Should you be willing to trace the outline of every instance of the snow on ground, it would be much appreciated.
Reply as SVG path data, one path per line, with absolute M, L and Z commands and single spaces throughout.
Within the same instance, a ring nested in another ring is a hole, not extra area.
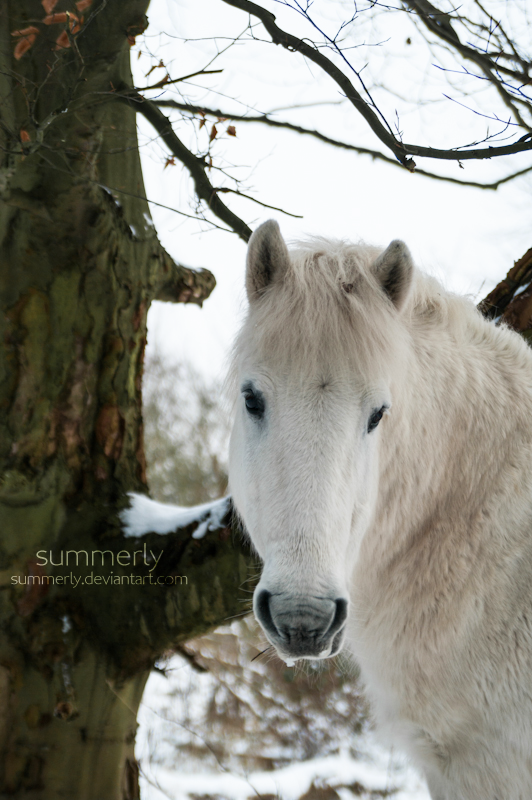
M 198 796 L 214 795 L 232 800 L 247 800 L 262 795 L 273 795 L 282 800 L 297 800 L 308 791 L 311 785 L 337 787 L 341 800 L 353 800 L 354 795 L 344 786 L 358 782 L 370 790 L 398 789 L 392 796 L 396 800 L 430 800 L 426 785 L 401 757 L 381 747 L 371 732 L 356 738 L 356 746 L 361 756 L 355 759 L 348 754 L 347 748 L 338 754 L 297 763 L 272 771 L 253 771 L 246 775 L 227 771 L 222 764 L 217 765 L 213 759 L 203 772 L 188 772 L 184 763 L 181 769 L 168 767 L 174 757 L 165 741 L 168 730 L 161 708 L 172 690 L 172 681 L 178 683 L 183 680 L 183 669 L 170 673 L 170 680 L 155 673 L 150 677 L 140 710 L 136 752 L 141 768 L 141 791 L 143 800 L 195 800 Z
M 143 774 L 141 781 L 142 797 L 148 800 L 188 800 L 193 795 L 222 795 L 233 800 L 247 800 L 258 795 L 275 795 L 281 800 L 296 800 L 308 791 L 311 785 L 336 787 L 359 782 L 370 790 L 400 788 L 393 796 L 396 800 L 430 800 L 428 792 L 418 777 L 408 769 L 379 756 L 373 760 L 354 760 L 346 755 L 331 756 L 295 764 L 275 771 L 261 772 L 252 772 L 247 776 L 240 776 L 229 773 L 191 774 L 160 767 L 153 771 L 142 764 Z M 347 800 L 352 800 L 353 796 L 349 790 L 340 788 L 337 792 Z

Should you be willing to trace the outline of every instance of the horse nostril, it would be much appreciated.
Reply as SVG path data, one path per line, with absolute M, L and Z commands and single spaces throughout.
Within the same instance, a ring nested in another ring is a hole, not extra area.
M 255 611 L 258 620 L 265 630 L 267 632 L 275 637 L 279 637 L 279 632 L 272 618 L 269 604 L 271 593 L 265 590 L 261 590 L 256 598 Z
M 340 598 L 335 600 L 336 606 L 336 611 L 332 623 L 327 631 L 327 635 L 332 636 L 339 631 L 344 624 L 347 618 L 347 610 L 348 604 L 346 599 Z

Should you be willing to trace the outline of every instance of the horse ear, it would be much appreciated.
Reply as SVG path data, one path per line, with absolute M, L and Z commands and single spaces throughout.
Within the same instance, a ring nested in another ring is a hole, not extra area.
M 279 279 L 287 271 L 289 264 L 289 253 L 278 224 L 275 220 L 268 220 L 256 229 L 249 240 L 246 269 L 246 287 L 249 300 L 253 300 L 269 285 L 274 281 Z
M 384 252 L 380 254 L 374 263 L 372 270 L 388 297 L 398 309 L 402 308 L 411 288 L 413 275 L 413 262 L 409 249 L 401 240 L 393 240 Z

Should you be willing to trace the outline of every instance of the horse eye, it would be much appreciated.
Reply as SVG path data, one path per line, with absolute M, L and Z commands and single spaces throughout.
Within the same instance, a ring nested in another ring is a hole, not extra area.
M 383 406 L 379 409 L 374 411 L 370 417 L 368 423 L 367 432 L 370 433 L 377 427 L 384 414 L 386 410 L 386 406 Z
M 256 417 L 261 417 L 264 412 L 264 403 L 262 398 L 253 393 L 248 391 L 244 394 L 246 408 L 249 414 Z

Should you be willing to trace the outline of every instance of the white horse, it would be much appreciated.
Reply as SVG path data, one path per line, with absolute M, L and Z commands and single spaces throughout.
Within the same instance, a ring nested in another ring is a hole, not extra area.
M 407 246 L 396 240 L 385 250 L 316 238 L 289 252 L 276 222 L 262 224 L 249 241 L 246 280 L 250 311 L 236 343 L 233 374 L 239 396 L 230 449 L 230 486 L 235 507 L 265 567 L 254 595 L 254 612 L 282 659 L 326 658 L 339 652 L 344 644 L 357 661 L 378 722 L 390 740 L 405 749 L 425 775 L 433 800 L 530 800 L 532 796 L 532 353 L 518 334 L 485 321 L 470 301 L 447 292 L 438 282 L 414 269 Z

